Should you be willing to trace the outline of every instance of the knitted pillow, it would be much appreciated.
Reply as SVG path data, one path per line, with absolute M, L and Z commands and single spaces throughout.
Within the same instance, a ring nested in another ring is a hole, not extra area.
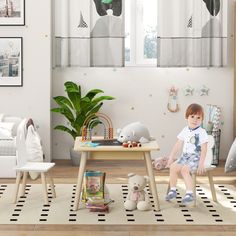
M 27 132 L 26 141 L 26 148 L 28 156 L 28 158 L 27 158 L 29 162 L 43 162 L 43 152 L 40 138 L 37 132 L 33 126 L 34 125 L 30 125 L 28 128 Z M 33 172 L 29 172 L 29 174 L 32 179 L 36 179 L 38 177 L 39 173 Z
M 236 171 L 236 138 L 233 143 L 234 144 L 232 144 L 227 157 L 225 165 L 225 171 L 226 173 L 234 171 Z

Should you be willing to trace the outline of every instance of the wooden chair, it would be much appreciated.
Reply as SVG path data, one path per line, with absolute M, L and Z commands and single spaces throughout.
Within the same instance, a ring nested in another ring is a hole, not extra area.
M 213 148 L 215 144 L 215 141 L 213 136 L 212 135 L 208 135 L 209 142 L 208 143 L 207 152 L 205 160 L 205 168 L 206 172 L 209 182 L 211 192 L 212 196 L 212 200 L 215 202 L 217 202 L 217 198 L 214 184 L 212 175 L 212 171 L 217 167 L 213 165 L 212 166 L 213 156 Z M 193 182 L 194 190 L 193 188 L 194 200 L 194 206 L 196 206 L 196 189 L 197 179 L 197 175 L 196 173 L 192 173 Z
M 215 188 L 212 175 L 212 170 L 213 170 L 217 167 L 213 165 L 212 166 L 213 156 L 213 148 L 215 144 L 215 141 L 213 136 L 212 135 L 208 135 L 209 142 L 208 143 L 207 148 L 207 152 L 205 160 L 205 170 L 208 177 L 210 188 L 212 196 L 212 200 L 215 202 L 217 202 L 217 200 Z M 196 198 L 196 191 L 197 177 L 197 173 L 195 172 L 196 173 L 192 173 L 193 183 L 194 188 L 193 191 L 194 199 L 193 206 L 196 206 L 197 199 Z M 168 184 L 167 195 L 170 189 L 170 184 Z
M 24 196 L 25 192 L 26 182 L 28 175 L 29 172 L 36 172 L 40 173 L 41 177 L 44 199 L 44 203 L 48 205 L 47 183 L 46 182 L 46 173 L 48 176 L 49 182 L 51 187 L 52 195 L 55 199 L 56 195 L 53 180 L 48 173 L 48 172 L 55 164 L 56 163 L 34 162 L 28 162 L 27 159 L 27 154 L 25 141 L 26 135 L 26 126 L 25 128 L 26 123 L 22 123 L 21 125 L 18 129 L 16 140 L 17 152 L 17 166 L 15 169 L 17 173 L 16 181 L 13 203 L 17 203 L 18 196 Z M 19 189 L 22 175 L 23 175 L 22 182 L 22 189 L 19 193 Z

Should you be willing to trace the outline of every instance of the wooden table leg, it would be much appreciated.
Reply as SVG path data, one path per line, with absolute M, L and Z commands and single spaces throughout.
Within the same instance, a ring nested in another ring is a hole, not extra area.
M 211 176 L 211 171 L 209 170 L 208 169 L 207 173 L 209 181 L 211 191 L 212 197 L 214 202 L 217 202 L 217 198 L 214 184 L 212 174 Z
M 28 172 L 26 171 L 24 172 L 23 173 L 23 177 L 21 189 L 21 193 L 20 196 L 25 196 L 25 192 L 26 182 L 28 176 Z
M 79 207 L 80 196 L 82 188 L 83 178 L 86 165 L 87 157 L 87 152 L 82 152 L 80 161 L 80 165 L 79 170 L 77 182 L 75 198 L 75 202 L 73 208 L 74 211 L 77 211 Z
M 52 194 L 53 198 L 56 198 L 56 193 L 53 179 L 49 173 L 47 173 L 47 175 L 51 189 Z
M 17 174 L 15 188 L 13 196 L 13 203 L 16 203 L 17 201 L 19 189 L 20 183 L 22 172 L 18 171 L 17 170 Z
M 150 184 L 151 190 L 153 197 L 155 208 L 153 208 L 157 211 L 160 211 L 160 207 L 158 197 L 155 181 L 155 179 L 152 165 L 151 161 L 151 157 L 150 152 L 145 152 L 144 155 L 145 159 L 148 172 L 148 175 L 150 179 Z
M 196 207 L 197 201 L 196 186 L 197 183 L 196 178 L 197 173 L 193 173 L 192 175 L 193 183 L 193 188 L 194 202 L 193 206 Z
M 46 178 L 44 172 L 41 172 L 41 177 L 43 192 L 44 198 L 44 202 L 47 206 L 49 204 L 48 199 L 47 189 Z

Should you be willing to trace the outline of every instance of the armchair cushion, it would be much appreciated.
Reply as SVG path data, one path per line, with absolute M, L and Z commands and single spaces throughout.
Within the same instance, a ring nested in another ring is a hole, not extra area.
M 7 122 L 14 123 L 14 125 L 12 129 L 12 135 L 14 138 L 17 134 L 17 130 L 19 125 L 22 121 L 23 119 L 19 117 L 9 116 L 4 116 L 2 120 L 2 122 Z
M 236 171 L 236 138 L 233 143 L 234 144 L 232 144 L 227 157 L 225 165 L 225 171 L 226 173 L 234 171 Z
M 12 139 L 13 137 L 12 133 L 14 125 L 14 123 L 12 122 L 0 122 L 0 139 Z

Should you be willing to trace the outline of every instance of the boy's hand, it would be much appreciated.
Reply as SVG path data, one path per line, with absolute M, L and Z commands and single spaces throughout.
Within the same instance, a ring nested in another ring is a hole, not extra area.
M 175 161 L 173 159 L 169 157 L 168 159 L 167 166 L 166 164 L 165 168 L 170 168 L 170 165 Z
M 197 170 L 197 174 L 201 175 L 205 173 L 205 171 L 204 162 L 199 162 L 199 165 Z

